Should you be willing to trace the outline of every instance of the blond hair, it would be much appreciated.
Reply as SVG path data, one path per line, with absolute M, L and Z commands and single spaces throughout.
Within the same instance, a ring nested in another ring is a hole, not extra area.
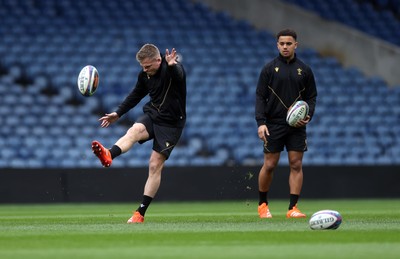
M 152 44 L 146 44 L 141 47 L 141 49 L 137 52 L 136 56 L 136 60 L 140 63 L 144 61 L 143 60 L 147 58 L 154 59 L 161 57 L 159 49 L 154 45 Z

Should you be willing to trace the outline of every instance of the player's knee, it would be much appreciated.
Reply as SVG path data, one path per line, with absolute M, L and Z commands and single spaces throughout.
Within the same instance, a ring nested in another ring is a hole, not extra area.
M 160 173 L 163 167 L 165 159 L 161 155 L 154 155 L 154 154 L 150 157 L 149 164 L 149 172 L 152 173 Z
M 134 124 L 133 126 L 129 128 L 126 134 L 126 135 L 132 139 L 141 139 L 143 134 L 147 131 L 146 130 L 145 127 L 139 124 Z
M 298 172 L 300 172 L 302 169 L 302 160 L 300 159 L 294 159 L 289 161 L 289 164 L 291 171 Z
M 275 161 L 271 161 L 268 160 L 264 161 L 264 166 L 263 164 L 262 170 L 266 172 L 264 173 L 272 173 L 276 167 L 278 163 Z

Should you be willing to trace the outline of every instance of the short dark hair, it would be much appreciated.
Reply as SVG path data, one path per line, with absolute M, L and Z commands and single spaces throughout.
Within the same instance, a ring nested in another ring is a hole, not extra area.
M 137 52 L 136 57 L 137 60 L 140 64 L 144 59 L 148 58 L 157 59 L 159 56 L 160 58 L 160 52 L 158 48 L 155 45 L 147 43 L 148 44 L 143 45 L 139 51 Z
M 296 41 L 297 39 L 297 34 L 294 30 L 290 29 L 285 29 L 278 32 L 276 36 L 277 40 L 279 40 L 279 37 L 284 36 L 292 36 Z

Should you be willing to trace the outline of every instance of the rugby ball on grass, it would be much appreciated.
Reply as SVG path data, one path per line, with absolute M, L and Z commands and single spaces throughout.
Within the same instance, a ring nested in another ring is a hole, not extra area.
M 286 121 L 290 126 L 294 126 L 298 121 L 305 119 L 309 112 L 309 108 L 308 104 L 304 101 L 297 101 L 295 104 L 290 107 L 287 113 L 286 120 Z
M 309 225 L 312 230 L 318 230 L 333 229 L 331 230 L 337 229 L 340 225 L 342 221 L 342 217 L 340 213 L 336 211 L 332 210 L 322 210 L 317 212 L 312 215 L 309 221 Z
M 81 94 L 86 97 L 90 96 L 94 94 L 98 87 L 99 81 L 99 74 L 97 70 L 94 66 L 90 65 L 88 65 L 83 68 L 82 68 L 80 72 L 77 80 L 78 88 Z

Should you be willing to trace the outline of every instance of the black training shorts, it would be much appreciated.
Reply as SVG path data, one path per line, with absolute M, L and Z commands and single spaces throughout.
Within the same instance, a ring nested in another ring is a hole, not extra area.
M 306 127 L 296 128 L 288 125 L 276 124 L 267 124 L 270 136 L 267 136 L 267 141 L 264 145 L 264 153 L 268 153 L 279 152 L 283 151 L 285 146 L 287 151 L 298 151 L 302 152 L 307 151 L 307 142 Z
M 149 140 L 154 139 L 153 144 L 153 150 L 164 155 L 168 159 L 174 147 L 175 147 L 179 140 L 183 130 L 183 128 L 178 128 L 163 126 L 158 125 L 153 123 L 152 119 L 146 113 L 135 122 L 144 124 L 149 135 L 149 139 L 140 141 L 139 140 L 140 145 Z

